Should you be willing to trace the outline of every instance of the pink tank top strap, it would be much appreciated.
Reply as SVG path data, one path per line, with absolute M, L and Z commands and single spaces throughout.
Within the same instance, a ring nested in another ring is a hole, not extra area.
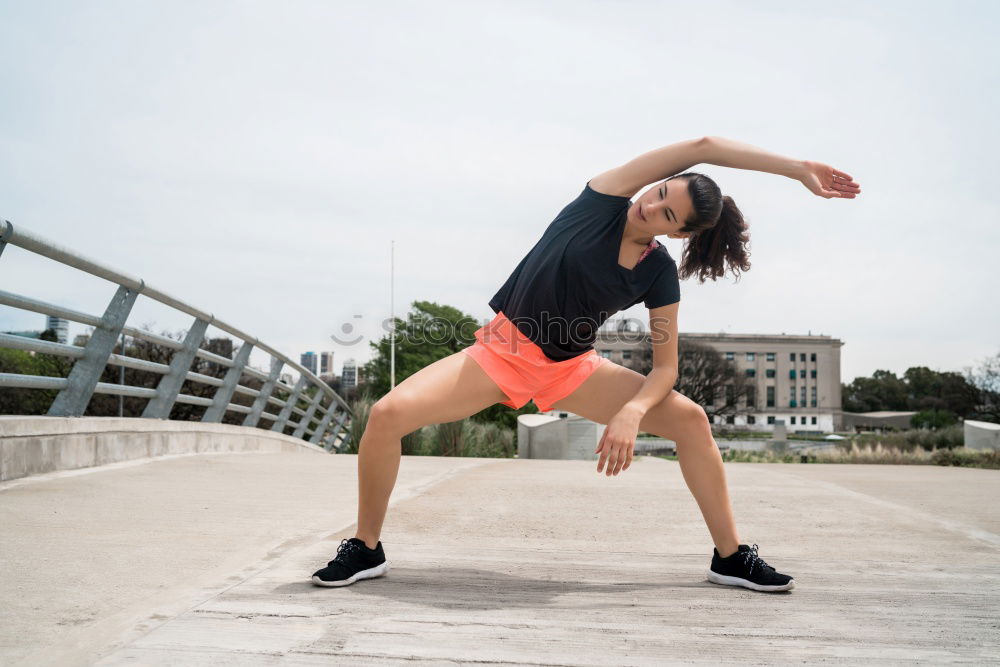
M 640 257 L 637 263 L 642 261 L 650 252 L 656 248 L 657 242 L 655 237 L 646 248 Z

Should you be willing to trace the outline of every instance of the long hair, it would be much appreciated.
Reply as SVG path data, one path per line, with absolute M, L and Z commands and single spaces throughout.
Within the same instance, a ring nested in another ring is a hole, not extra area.
M 740 273 L 750 270 L 748 226 L 741 212 L 731 197 L 723 196 L 718 185 L 706 175 L 695 172 L 687 172 L 670 177 L 665 180 L 686 179 L 688 193 L 693 204 L 692 218 L 687 220 L 680 231 L 691 233 L 681 258 L 678 274 L 681 279 L 697 276 L 701 284 L 709 277 L 714 281 L 725 274 L 728 267 L 738 282 Z

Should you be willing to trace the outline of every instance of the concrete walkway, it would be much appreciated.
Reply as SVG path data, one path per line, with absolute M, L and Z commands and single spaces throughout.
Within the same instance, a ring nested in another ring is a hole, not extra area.
M 356 457 L 273 454 L 217 454 L 147 461 L 0 484 L 0 663 L 7 665 L 413 664 L 654 665 L 681 662 L 726 663 L 1000 663 L 1000 512 L 1000 472 L 921 466 L 726 464 L 741 540 L 759 544 L 761 557 L 797 579 L 794 591 L 772 594 L 714 585 L 705 579 L 712 545 L 697 506 L 687 490 L 677 463 L 642 457 L 617 478 L 596 474 L 596 462 L 404 457 L 382 538 L 392 567 L 387 576 L 342 588 L 316 588 L 308 576 L 332 557 L 341 538 L 351 536 L 356 515 Z

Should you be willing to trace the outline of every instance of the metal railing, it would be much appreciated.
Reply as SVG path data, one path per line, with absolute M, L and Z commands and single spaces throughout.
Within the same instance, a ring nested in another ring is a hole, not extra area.
M 82 416 L 94 393 L 149 398 L 141 417 L 167 419 L 175 403 L 205 406 L 202 422 L 221 422 L 225 412 L 245 413 L 242 426 L 257 427 L 260 420 L 271 421 L 270 430 L 282 433 L 293 428 L 291 435 L 334 452 L 343 449 L 348 440 L 348 425 L 352 413 L 347 403 L 312 372 L 250 335 L 135 278 L 100 264 L 2 220 L 0 224 L 0 258 L 8 243 L 116 284 L 118 289 L 100 317 L 0 289 L 0 304 L 53 316 L 95 327 L 85 347 L 0 333 L 0 347 L 68 357 L 74 361 L 67 378 L 0 372 L 0 387 L 60 390 L 46 413 L 50 416 Z M 138 295 L 140 294 L 195 318 L 182 342 L 125 324 Z M 124 355 L 114 353 L 115 341 L 123 334 L 175 350 L 168 365 Z M 155 388 L 99 382 L 107 364 L 156 373 L 162 376 Z M 242 341 L 232 360 L 201 348 L 208 324 Z M 224 378 L 215 378 L 190 370 L 195 357 L 227 367 Z M 185 380 L 216 387 L 212 399 L 179 393 Z M 270 368 L 267 374 L 246 364 L 254 347 L 270 355 Z M 279 378 L 283 368 L 298 371 L 299 379 L 292 387 Z M 259 390 L 239 384 L 243 374 L 264 382 Z M 251 407 L 230 402 L 236 393 L 255 398 Z M 285 401 L 272 394 L 277 390 L 289 393 Z M 317 389 L 311 398 L 306 393 L 310 387 Z

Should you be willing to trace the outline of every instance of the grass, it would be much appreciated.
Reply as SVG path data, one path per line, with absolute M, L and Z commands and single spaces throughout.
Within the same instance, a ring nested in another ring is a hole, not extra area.
M 848 445 L 832 450 L 807 454 L 767 451 L 726 450 L 721 454 L 725 462 L 774 463 L 850 463 L 906 465 L 938 465 L 1000 469 L 1000 452 L 993 450 L 974 450 L 963 447 L 925 449 L 918 447 L 911 448 L 886 446 L 879 442 L 858 445 L 855 441 Z M 676 456 L 660 456 L 665 459 L 677 460 Z

